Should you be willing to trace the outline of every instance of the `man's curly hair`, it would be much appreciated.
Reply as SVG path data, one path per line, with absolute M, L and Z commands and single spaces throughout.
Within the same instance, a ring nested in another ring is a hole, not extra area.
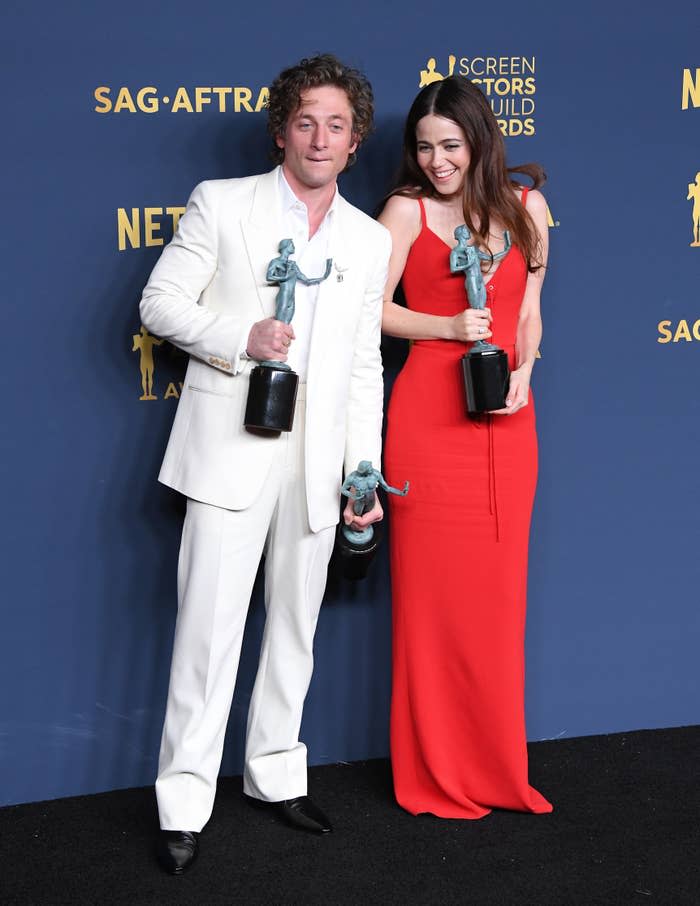
M 374 99 L 370 83 L 361 72 L 344 64 L 332 54 L 321 54 L 302 60 L 296 65 L 283 70 L 270 86 L 268 109 L 268 130 L 273 142 L 272 158 L 277 164 L 284 160 L 284 149 L 279 148 L 276 143 L 277 136 L 283 136 L 289 119 L 301 106 L 301 95 L 309 89 L 329 85 L 338 87 L 346 93 L 353 113 L 353 135 L 359 145 L 370 133 L 373 125 Z M 347 169 L 355 163 L 357 154 L 353 153 L 348 158 Z

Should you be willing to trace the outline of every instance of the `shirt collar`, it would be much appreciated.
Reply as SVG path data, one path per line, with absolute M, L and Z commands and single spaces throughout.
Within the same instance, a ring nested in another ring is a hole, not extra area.
M 307 205 L 297 198 L 284 175 L 283 167 L 280 165 L 278 173 L 278 181 L 280 201 L 283 215 L 286 215 L 290 211 L 296 207 L 308 215 Z M 326 214 L 326 218 L 337 209 L 339 196 L 338 188 L 336 183 L 335 190 L 331 204 Z

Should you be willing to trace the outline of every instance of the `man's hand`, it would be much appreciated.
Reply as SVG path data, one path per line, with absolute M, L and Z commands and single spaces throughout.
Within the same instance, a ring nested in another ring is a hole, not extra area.
M 349 498 L 343 513 L 343 522 L 354 531 L 361 531 L 367 528 L 371 524 L 383 520 L 383 510 L 378 495 L 375 498 L 375 504 L 373 508 L 361 516 L 356 515 L 353 510 L 354 501 Z
M 291 325 L 272 318 L 269 318 L 255 323 L 251 329 L 246 348 L 246 352 L 249 357 L 259 361 L 269 360 L 286 361 L 290 344 L 295 338 L 294 331 Z

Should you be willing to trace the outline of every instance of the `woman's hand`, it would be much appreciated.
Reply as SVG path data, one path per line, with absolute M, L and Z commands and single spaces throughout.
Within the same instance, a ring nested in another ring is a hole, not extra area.
M 506 407 L 502 409 L 492 411 L 491 414 L 507 415 L 511 415 L 528 404 L 529 396 L 529 388 L 531 373 L 531 369 L 524 365 L 510 373 L 509 391 L 506 397 Z
M 476 309 L 470 307 L 458 314 L 448 319 L 448 338 L 464 342 L 471 342 L 488 339 L 492 334 L 490 328 L 492 317 L 490 308 Z

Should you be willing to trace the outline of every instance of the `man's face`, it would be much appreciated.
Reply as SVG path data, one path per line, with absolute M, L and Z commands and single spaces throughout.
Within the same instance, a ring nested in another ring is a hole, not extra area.
M 352 130 L 352 110 L 345 91 L 335 86 L 328 85 L 309 89 L 302 94 L 300 108 L 290 115 L 283 135 L 276 136 L 276 144 L 285 151 L 284 162 L 285 174 L 294 188 L 295 181 L 300 188 L 321 188 L 335 182 L 337 175 L 344 170 L 349 156 L 358 146 Z

